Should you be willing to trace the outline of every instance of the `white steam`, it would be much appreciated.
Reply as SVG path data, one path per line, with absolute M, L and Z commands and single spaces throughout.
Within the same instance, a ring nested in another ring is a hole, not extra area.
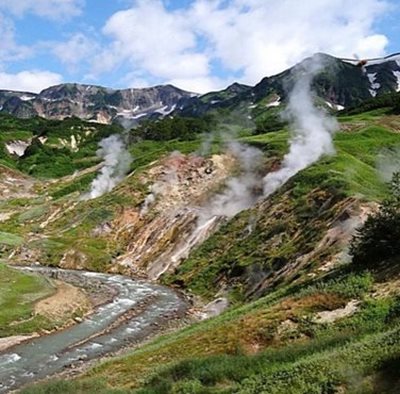
M 290 141 L 290 146 L 289 151 L 284 157 L 281 169 L 265 176 L 263 181 L 264 195 L 267 196 L 271 194 L 275 191 L 294 175 L 298 172 L 316 161 L 324 154 L 334 154 L 334 149 L 332 139 L 333 133 L 338 129 L 338 125 L 335 119 L 331 117 L 325 112 L 314 105 L 313 97 L 311 93 L 311 85 L 313 78 L 322 66 L 316 56 L 303 63 L 294 87 L 290 95 L 288 105 L 286 111 L 286 115 L 291 122 L 293 135 Z
M 257 176 L 257 168 L 260 164 L 262 159 L 262 153 L 258 149 L 236 142 L 230 142 L 228 146 L 229 152 L 239 161 L 241 174 L 228 180 L 223 191 L 215 196 L 207 207 L 202 209 L 199 220 L 200 224 L 215 216 L 224 216 L 230 218 L 242 211 L 251 207 L 256 201 L 258 197 L 256 191 L 259 186 L 260 180 Z
M 176 167 L 174 165 L 170 165 L 165 168 L 163 176 L 159 181 L 151 185 L 149 189 L 149 193 L 146 197 L 142 206 L 140 213 L 141 216 L 147 214 L 150 208 L 155 202 L 158 196 L 161 196 L 167 193 L 168 189 L 179 182 L 179 180 Z M 184 156 L 181 152 L 177 151 L 173 151 L 169 156 L 170 159 L 174 159 L 183 160 Z
M 100 149 L 98 149 L 96 153 L 98 157 L 102 158 L 104 162 L 99 174 L 92 182 L 90 192 L 83 198 L 88 199 L 97 198 L 110 191 L 119 183 L 121 182 L 129 170 L 133 160 L 122 139 L 119 135 L 112 135 L 100 141 L 99 145 Z
M 393 176 L 393 174 L 400 171 L 400 148 L 390 149 L 386 149 L 381 152 L 380 153 L 377 160 L 377 168 L 378 172 L 382 179 L 386 182 L 390 182 Z

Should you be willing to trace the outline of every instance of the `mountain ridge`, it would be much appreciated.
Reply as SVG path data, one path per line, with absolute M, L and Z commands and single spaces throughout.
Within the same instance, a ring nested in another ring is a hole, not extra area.
M 182 106 L 186 100 L 192 97 L 195 93 L 187 92 L 172 85 L 158 85 L 153 87 L 138 89 L 140 88 L 115 89 L 94 85 L 71 83 L 66 83 L 49 87 L 38 93 L 20 92 L 5 90 L 0 90 L 0 105 L 1 111 L 23 118 L 28 118 L 36 116 L 40 116 L 50 119 L 62 120 L 67 117 L 75 116 L 88 121 L 94 121 L 100 123 L 111 123 L 115 121 L 123 122 L 127 119 L 133 124 L 140 118 L 163 116 L 171 112 L 178 106 Z
M 133 127 L 145 119 L 156 119 L 171 115 L 196 117 L 215 111 L 225 110 L 238 111 L 249 117 L 254 118 L 284 103 L 296 78 L 296 73 L 309 58 L 307 58 L 297 64 L 275 75 L 262 78 L 256 85 L 251 86 L 235 82 L 224 89 L 203 94 L 188 92 L 169 84 L 143 88 L 117 89 L 88 84 L 66 83 L 49 87 L 39 93 L 21 92 L 9 90 L 0 90 L 0 111 L 24 118 L 40 116 L 50 119 L 63 119 L 67 117 L 76 116 L 83 120 L 101 123 L 119 122 L 126 127 Z M 400 90 L 400 60 L 389 59 L 368 64 L 363 68 L 329 55 L 319 53 L 314 55 L 324 66 L 314 79 L 313 88 L 317 96 L 324 101 L 326 107 L 335 110 L 340 110 L 346 107 L 356 105 L 372 97 Z

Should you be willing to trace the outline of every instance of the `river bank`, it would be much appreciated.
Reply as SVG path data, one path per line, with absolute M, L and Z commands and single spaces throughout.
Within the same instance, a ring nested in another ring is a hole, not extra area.
M 84 285 L 93 290 L 92 295 L 97 299 L 98 305 L 90 315 L 75 325 L 64 330 L 30 340 L 15 346 L 0 354 L 0 392 L 8 392 L 24 385 L 81 365 L 87 362 L 119 351 L 124 348 L 137 344 L 186 315 L 188 304 L 181 295 L 171 289 L 143 281 L 136 281 L 126 277 L 115 275 L 100 274 L 89 272 L 64 270 L 41 267 L 22 268 L 29 271 L 37 272 L 68 283 Z M 112 300 L 105 302 L 104 293 L 113 294 Z

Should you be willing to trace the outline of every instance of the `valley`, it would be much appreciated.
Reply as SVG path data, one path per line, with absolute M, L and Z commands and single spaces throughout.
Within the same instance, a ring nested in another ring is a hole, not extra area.
M 3 391 L 23 386 L 21 393 L 294 393 L 396 393 L 400 386 L 396 370 L 400 355 L 399 252 L 395 242 L 398 214 L 398 151 L 400 144 L 400 125 L 395 60 L 372 67 L 383 89 L 374 96 L 368 91 L 371 80 L 356 67 L 335 59 L 333 67 L 314 70 L 295 101 L 293 93 L 308 72 L 310 59 L 253 87 L 238 84 L 223 91 L 189 98 L 179 113 L 175 111 L 126 129 L 117 124 L 101 124 L 70 117 L 60 120 L 0 114 L 0 266 L 6 278 L 0 289 L 4 308 L 0 337 L 21 336 L 28 341 L 0 351 L 0 379 Z M 60 292 L 70 299 L 66 307 L 56 299 Z M 11 294 L 7 294 L 8 283 L 15 283 Z M 283 88 L 288 83 L 294 84 L 290 93 Z M 102 193 L 92 193 L 101 184 Z M 366 238 L 357 238 L 365 228 Z M 10 312 L 16 304 L 22 307 Z

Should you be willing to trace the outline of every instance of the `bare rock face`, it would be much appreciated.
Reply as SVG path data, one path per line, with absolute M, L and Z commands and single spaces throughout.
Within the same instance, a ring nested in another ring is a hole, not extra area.
M 109 123 L 117 121 L 131 126 L 144 119 L 164 116 L 183 106 L 194 94 L 179 89 L 171 85 L 159 86 L 141 89 L 126 89 L 120 90 L 110 89 L 98 86 L 75 84 L 63 84 L 50 87 L 37 94 L 24 92 L 0 91 L 0 110 L 22 118 L 29 118 L 35 116 L 39 116 L 50 119 L 61 119 L 74 116 L 84 120 L 102 123 Z
M 71 249 L 65 253 L 59 264 L 60 267 L 66 269 L 74 269 L 81 270 L 85 269 L 86 265 L 86 257 L 82 252 Z
M 114 237 L 124 241 L 127 246 L 126 252 L 117 258 L 117 265 L 128 273 L 132 273 L 153 279 L 157 279 L 164 273 L 172 270 L 178 266 L 182 259 L 186 258 L 191 250 L 205 239 L 219 224 L 218 218 L 214 217 L 204 223 L 199 223 L 199 211 L 212 190 L 220 186 L 231 172 L 235 163 L 233 158 L 227 155 L 215 155 L 208 159 L 193 155 L 185 155 L 175 152 L 151 169 L 145 178 L 150 182 L 149 193 L 140 210 L 126 210 L 112 224 L 114 231 Z

